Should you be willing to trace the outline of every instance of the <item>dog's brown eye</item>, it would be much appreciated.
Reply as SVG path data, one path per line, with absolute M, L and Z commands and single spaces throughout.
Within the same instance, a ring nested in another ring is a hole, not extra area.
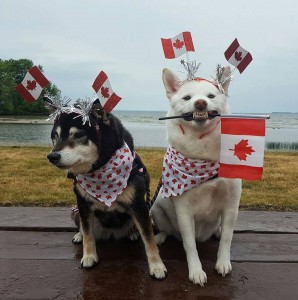
M 188 95 L 182 98 L 185 100 L 190 100 L 191 98 L 192 97 Z
M 209 95 L 207 96 L 210 100 L 211 99 L 215 98 L 215 95 L 211 94 L 207 94 Z

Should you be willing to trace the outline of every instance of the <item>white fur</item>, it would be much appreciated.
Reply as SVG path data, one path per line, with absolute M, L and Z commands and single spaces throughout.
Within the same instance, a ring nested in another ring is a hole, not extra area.
M 73 242 L 73 243 L 77 244 L 82 243 L 83 239 L 83 233 L 81 233 L 80 231 L 74 235 L 72 240 Z
M 216 178 L 208 181 L 176 197 L 162 198 L 160 192 L 152 208 L 152 214 L 154 222 L 160 231 L 155 237 L 158 244 L 163 243 L 168 235 L 172 235 L 182 239 L 187 258 L 189 273 L 189 279 L 194 283 L 203 286 L 207 281 L 207 277 L 203 269 L 197 252 L 196 241 L 205 241 L 214 234 L 221 234 L 215 269 L 223 276 L 227 275 L 232 269 L 230 261 L 230 249 L 235 221 L 236 221 L 241 193 L 241 180 L 235 179 Z M 180 119 L 167 120 L 167 137 L 169 144 L 186 156 L 200 160 L 219 161 L 220 147 L 220 121 L 218 117 L 204 122 L 187 121 Z M 226 96 L 219 91 L 212 83 L 205 81 L 193 81 L 185 83 L 180 87 L 177 83 L 180 79 L 169 70 L 165 69 L 163 75 L 163 79 L 170 105 L 168 116 L 179 115 L 195 111 L 195 102 L 202 99 L 208 103 L 205 111 L 216 110 L 220 113 L 229 113 L 230 109 L 228 105 Z M 226 93 L 228 88 L 229 81 L 224 86 Z M 183 100 L 184 96 L 190 96 L 190 100 Z M 210 94 L 215 95 L 213 99 L 208 98 Z M 230 72 L 229 68 L 225 68 L 225 72 Z

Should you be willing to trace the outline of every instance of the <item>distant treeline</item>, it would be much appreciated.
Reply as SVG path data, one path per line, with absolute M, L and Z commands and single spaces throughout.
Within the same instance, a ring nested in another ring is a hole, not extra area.
M 45 109 L 44 104 L 42 97 L 45 92 L 55 95 L 59 92 L 57 86 L 51 84 L 46 87 L 37 101 L 33 103 L 29 104 L 20 96 L 16 90 L 16 85 L 20 83 L 24 78 L 29 68 L 33 67 L 33 63 L 30 59 L 8 60 L 4 60 L 0 59 L 0 115 L 15 115 L 38 114 L 46 114 L 47 110 Z M 39 69 L 43 72 L 43 67 L 39 64 Z

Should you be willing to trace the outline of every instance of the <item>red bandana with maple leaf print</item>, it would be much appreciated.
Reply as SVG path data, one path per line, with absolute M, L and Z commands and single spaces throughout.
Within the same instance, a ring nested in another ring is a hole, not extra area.
M 218 174 L 219 167 L 219 163 L 210 161 L 201 160 L 197 160 L 186 157 L 181 153 L 175 149 L 171 146 L 169 146 L 165 155 L 163 164 L 162 181 L 162 196 L 163 198 L 180 195 L 184 192 L 191 189 L 208 180 L 212 178 Z
M 113 155 L 111 159 L 102 167 L 100 169 L 89 174 L 80 174 L 76 176 L 77 181 L 84 190 L 90 195 L 99 201 L 105 203 L 109 208 L 115 200 L 116 200 L 117 196 L 121 194 L 126 187 L 129 176 L 132 169 L 134 158 L 134 154 L 130 150 L 127 144 L 125 143 L 122 148 L 118 149 Z

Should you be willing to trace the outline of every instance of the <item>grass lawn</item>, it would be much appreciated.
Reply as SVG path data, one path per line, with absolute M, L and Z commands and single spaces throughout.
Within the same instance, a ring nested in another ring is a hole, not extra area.
M 66 178 L 66 172 L 54 167 L 48 163 L 46 156 L 50 149 L 45 147 L 6 147 L 4 146 L 0 148 L 0 206 L 69 206 L 75 204 L 75 199 L 72 189 L 72 181 Z M 298 152 L 265 152 L 265 166 L 263 180 L 251 182 L 244 181 L 241 202 L 241 209 L 289 210 L 298 210 Z M 142 158 L 148 169 L 151 176 L 151 194 L 153 195 L 161 174 L 162 162 L 165 150 L 161 149 L 138 149 L 138 153 Z

